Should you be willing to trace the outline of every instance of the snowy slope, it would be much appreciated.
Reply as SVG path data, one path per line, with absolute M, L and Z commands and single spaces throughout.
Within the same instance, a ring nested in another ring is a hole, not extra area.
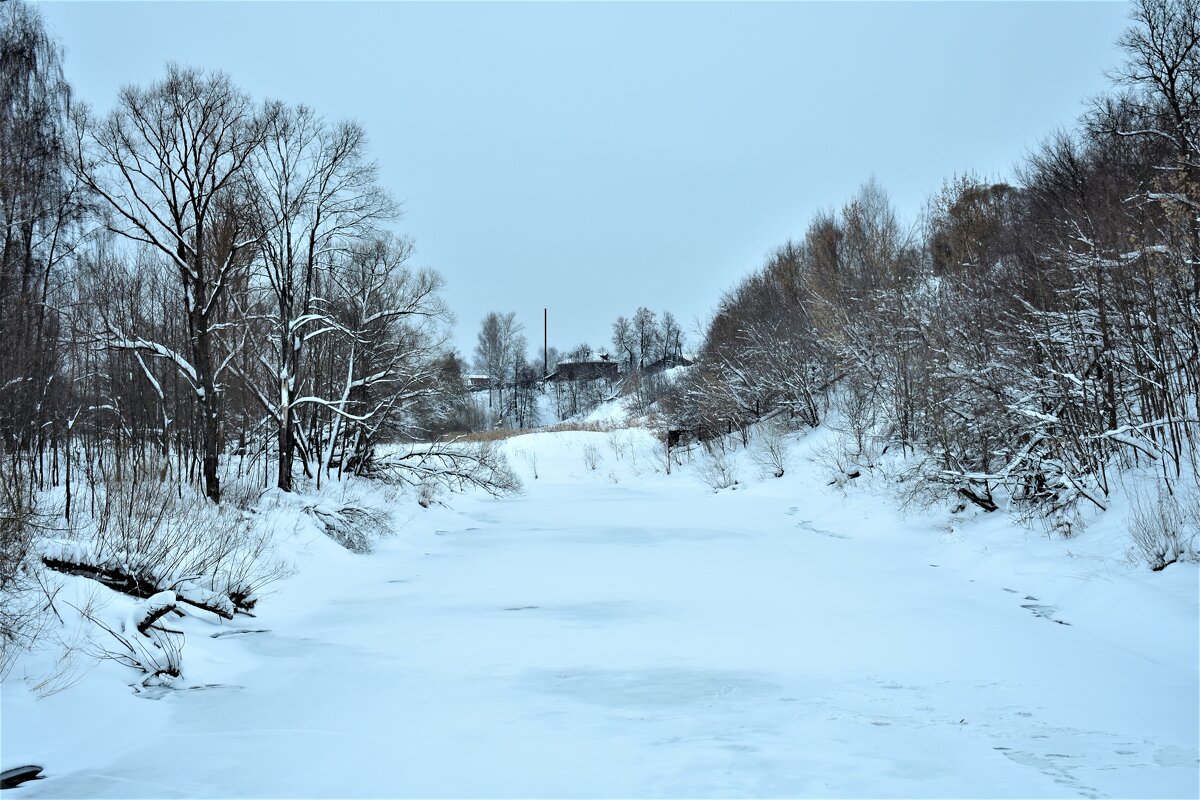
M 1119 531 L 1102 524 L 1080 540 L 1052 540 L 996 515 L 900 514 L 868 485 L 835 490 L 809 458 L 823 431 L 792 444 L 792 466 L 782 479 L 761 479 L 743 450 L 732 456 L 738 486 L 715 493 L 699 478 L 698 460 L 663 474 L 659 443 L 643 430 L 525 434 L 504 442 L 527 493 L 510 499 L 453 498 L 454 509 L 392 504 L 398 533 L 370 555 L 348 554 L 294 516 L 281 515 L 281 537 L 296 555 L 298 572 L 260 605 L 260 617 L 220 625 L 189 619 L 183 690 L 131 693 L 128 671 L 108 663 L 57 694 L 37 701 L 15 672 L 3 686 L 3 767 L 31 761 L 46 766 L 48 779 L 11 791 L 11 797 L 650 797 L 840 796 L 913 797 L 1195 797 L 1198 792 L 1197 568 L 1175 564 L 1157 575 L 1123 562 Z

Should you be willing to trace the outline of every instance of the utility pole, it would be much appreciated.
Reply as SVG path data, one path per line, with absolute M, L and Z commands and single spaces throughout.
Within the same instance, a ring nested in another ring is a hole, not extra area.
M 543 380 L 548 376 L 548 309 L 544 307 L 544 363 Z

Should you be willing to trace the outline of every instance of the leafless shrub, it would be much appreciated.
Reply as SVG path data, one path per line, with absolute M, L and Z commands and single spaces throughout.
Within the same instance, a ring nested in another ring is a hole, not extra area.
M 1160 571 L 1172 563 L 1197 560 L 1200 556 L 1196 546 L 1200 530 L 1200 494 L 1193 492 L 1173 494 L 1160 487 L 1152 498 L 1135 491 L 1130 494 L 1131 508 L 1129 519 L 1129 529 L 1134 551 L 1153 571 Z
M 177 601 L 173 592 L 164 591 L 140 602 L 134 612 L 118 624 L 111 624 L 93 611 L 81 609 L 79 613 L 108 635 L 103 641 L 91 643 L 91 654 L 97 658 L 113 660 L 144 673 L 146 677 L 141 682 L 142 687 L 156 683 L 168 683 L 182 674 L 182 660 L 181 653 L 184 642 L 184 633 L 159 624 L 162 618 L 176 609 Z
M 520 480 L 512 470 L 502 452 L 490 442 L 467 442 L 456 439 L 410 446 L 406 451 L 393 453 L 377 458 L 371 474 L 383 480 L 411 487 L 418 487 L 423 483 L 434 483 L 449 491 L 462 491 L 469 488 L 479 489 L 497 497 L 518 493 L 523 489 Z
M 664 432 L 655 437 L 655 441 L 647 451 L 643 451 L 643 455 L 648 456 L 648 460 L 657 471 L 670 475 L 674 461 L 673 455 L 666 446 L 666 433 Z M 638 449 L 633 447 L 633 462 L 636 467 Z
M 852 446 L 847 435 L 836 436 L 813 448 L 814 462 L 827 473 L 829 485 L 844 488 L 849 481 L 861 477 L 862 471 L 858 457 L 854 452 L 857 445 Z
M 906 461 L 898 459 L 888 471 L 888 478 L 903 510 L 927 509 L 949 503 L 952 513 L 961 513 L 974 505 L 992 511 L 996 508 L 989 491 L 984 488 L 962 482 L 955 483 L 942 469 L 938 461 L 927 456 L 920 456 Z
M 48 605 L 59 625 L 46 626 L 44 636 L 38 641 L 47 642 L 49 651 L 53 654 L 53 663 L 44 671 L 39 674 L 25 676 L 31 692 L 39 698 L 48 697 L 66 689 L 78 682 L 86 670 L 86 660 L 80 657 L 88 648 L 93 638 L 95 627 L 90 620 L 100 599 L 99 586 L 83 594 L 84 607 L 76 615 L 60 614 L 56 600 L 57 591 L 62 586 L 58 584 L 53 592 L 47 590 Z M 49 571 L 41 571 L 43 575 L 50 576 Z
M 423 508 L 428 509 L 438 502 L 441 487 L 435 482 L 426 481 L 419 484 L 417 490 L 418 504 Z
M 841 412 L 837 427 L 849 436 L 853 441 L 855 457 L 866 458 L 868 451 L 872 446 L 875 434 L 880 424 L 880 409 L 873 386 L 869 380 L 855 379 L 845 381 L 842 390 L 834 394 L 834 405 Z
M 788 457 L 785 434 L 785 430 L 778 426 L 768 422 L 762 427 L 756 447 L 752 452 L 752 457 L 757 466 L 766 474 L 779 478 L 784 475 L 788 464 Z
M 168 589 L 179 593 L 181 600 L 224 616 L 253 608 L 260 590 L 289 573 L 288 566 L 274 558 L 270 529 L 250 524 L 248 514 L 233 508 L 215 506 L 194 490 L 155 480 L 135 482 L 111 482 L 100 489 L 102 500 L 95 515 L 76 528 L 73 539 L 60 541 L 46 548 L 44 563 L 55 568 L 104 579 L 109 586 L 141 598 Z
M 21 467 L 0 459 L 0 676 L 6 674 L 17 654 L 32 645 L 45 626 L 51 590 L 45 580 L 40 565 L 34 555 L 38 540 L 44 535 L 47 521 L 38 511 L 30 494 L 29 484 Z
M 327 503 L 306 508 L 307 512 L 314 517 L 329 537 L 342 546 L 354 553 L 368 553 L 372 551 L 374 541 L 390 532 L 387 515 L 382 512 L 353 504 L 344 504 L 332 506 Z M 423 483 L 418 486 L 418 492 L 432 492 L 432 483 Z
M 737 484 L 736 470 L 732 459 L 729 454 L 719 449 L 712 449 L 698 462 L 697 469 L 699 474 L 706 484 L 715 491 L 733 486 Z
M 601 455 L 598 447 L 594 444 L 589 442 L 583 446 L 581 453 L 584 464 L 588 470 L 595 471 L 598 467 L 601 460 Z
M 631 444 L 628 435 L 622 432 L 614 431 L 608 435 L 608 444 L 614 455 L 618 460 L 622 459 L 630 452 Z
M 222 476 L 222 495 L 221 500 L 222 504 L 242 511 L 248 511 L 255 507 L 262 495 L 261 485 L 251 480 L 231 478 L 230 476 Z
M 538 456 L 537 451 L 533 449 L 522 451 L 522 457 L 530 468 L 533 476 L 534 480 L 538 480 Z

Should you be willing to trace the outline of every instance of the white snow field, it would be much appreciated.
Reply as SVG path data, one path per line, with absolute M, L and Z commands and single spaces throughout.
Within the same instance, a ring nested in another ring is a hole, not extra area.
M 782 479 L 764 478 L 739 450 L 737 487 L 714 493 L 690 464 L 663 475 L 656 464 L 657 443 L 644 431 L 545 433 L 510 438 L 504 445 L 527 488 L 523 496 L 500 500 L 471 496 L 444 497 L 451 508 L 420 509 L 410 497 L 395 502 L 396 533 L 369 555 L 352 555 L 302 524 L 279 535 L 295 554 L 297 572 L 260 603 L 258 616 L 225 623 L 184 619 L 183 677 L 174 689 L 132 692 L 133 671 L 109 662 L 69 677 L 74 683 L 40 700 L 23 679 L 39 661 L 19 665 L 3 686 L 3 766 L 41 764 L 47 777 L 5 793 L 5 798 L 88 797 L 1198 797 L 1198 613 L 1196 564 L 1176 564 L 1157 574 L 1122 560 L 1127 541 L 1116 523 L 1103 520 L 1072 541 L 1053 539 L 994 513 L 897 512 L 895 502 L 864 480 L 836 489 L 808 458 L 822 431 L 794 443 L 791 468 Z M 589 444 L 598 466 L 584 465 Z

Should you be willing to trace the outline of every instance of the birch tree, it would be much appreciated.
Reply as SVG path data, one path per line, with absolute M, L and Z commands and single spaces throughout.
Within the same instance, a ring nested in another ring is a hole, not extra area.
M 380 223 L 395 215 L 394 205 L 377 184 L 376 165 L 367 158 L 365 132 L 355 123 L 328 124 L 307 106 L 277 107 L 267 118 L 264 146 L 255 150 L 251 160 L 254 175 L 253 204 L 258 241 L 258 270 L 269 294 L 271 304 L 269 347 L 261 357 L 271 382 L 256 393 L 275 424 L 278 456 L 277 486 L 290 492 L 294 457 L 299 437 L 294 407 L 304 377 L 307 342 L 337 330 L 331 298 L 319 296 L 320 274 L 343 262 L 337 256 L 371 237 Z M 306 463 L 313 454 L 301 453 Z
M 348 255 L 345 268 L 333 274 L 340 298 L 337 316 L 341 353 L 336 362 L 342 377 L 331 382 L 329 394 L 296 397 L 295 406 L 317 408 L 329 419 L 320 470 L 327 475 L 335 458 L 343 467 L 359 473 L 369 472 L 375 461 L 375 447 L 386 439 L 412 438 L 424 432 L 427 421 L 448 414 L 457 387 L 446 386 L 444 365 L 449 313 L 440 297 L 442 278 L 430 269 L 413 269 L 407 264 L 414 250 L 410 239 L 380 238 L 361 245 Z
M 517 322 L 515 312 L 502 313 L 490 312 L 481 323 L 475 353 L 475 368 L 489 377 L 493 388 L 497 390 L 501 416 L 505 415 L 504 394 L 505 384 L 514 379 L 519 356 L 523 360 L 525 344 L 522 334 L 523 326 Z

